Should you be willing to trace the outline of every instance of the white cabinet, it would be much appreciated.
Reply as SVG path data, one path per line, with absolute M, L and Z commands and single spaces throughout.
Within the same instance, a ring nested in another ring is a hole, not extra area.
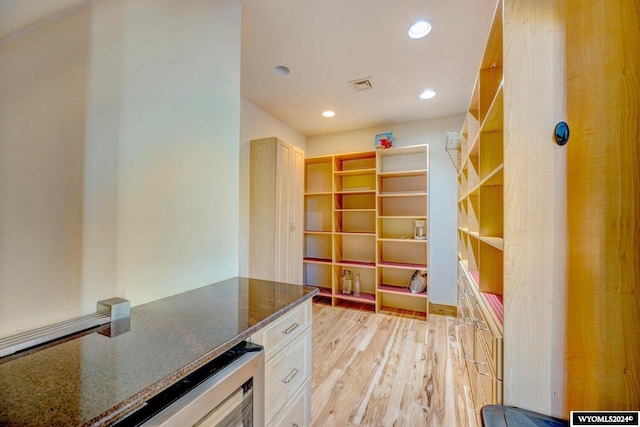
M 310 424 L 311 380 L 311 344 L 312 336 L 311 301 L 309 300 L 254 334 L 250 339 L 251 342 L 261 345 L 265 348 L 265 420 L 267 426 L 306 426 Z
M 251 141 L 250 156 L 250 203 L 249 276 L 255 278 L 298 284 L 302 284 L 302 266 L 300 262 L 302 255 L 304 152 L 300 149 L 277 138 L 272 137 Z
M 286 409 L 271 423 L 268 425 L 276 427 L 284 426 L 289 427 L 301 427 L 310 425 L 311 395 L 311 379 L 307 379 L 304 385 L 296 394 Z

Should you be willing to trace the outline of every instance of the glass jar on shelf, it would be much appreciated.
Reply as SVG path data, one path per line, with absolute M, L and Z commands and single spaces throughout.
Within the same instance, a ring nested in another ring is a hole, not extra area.
M 361 286 L 360 279 L 360 275 L 358 272 L 355 277 L 354 284 L 353 295 L 357 297 L 362 295 L 361 294 L 360 288 Z
M 353 283 L 353 279 L 352 272 L 349 270 L 344 270 L 343 273 L 341 281 L 342 293 L 345 295 L 351 295 L 352 293 Z

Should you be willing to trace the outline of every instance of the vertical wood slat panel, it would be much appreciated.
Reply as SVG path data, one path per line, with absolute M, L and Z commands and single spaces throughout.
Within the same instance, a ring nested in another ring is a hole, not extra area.
M 569 144 L 568 181 L 569 247 L 567 332 L 568 410 L 637 410 L 640 405 L 640 80 L 640 2 L 636 0 L 597 1 L 569 0 L 567 14 L 568 35 L 567 58 L 568 120 L 571 132 Z
M 555 123 L 564 118 L 563 95 L 564 34 L 560 14 L 562 1 L 544 0 L 505 0 L 504 5 L 504 175 L 504 297 L 505 301 L 504 380 L 504 404 L 561 417 L 564 407 L 564 308 L 566 281 L 566 225 L 565 150 L 554 143 L 552 137 Z

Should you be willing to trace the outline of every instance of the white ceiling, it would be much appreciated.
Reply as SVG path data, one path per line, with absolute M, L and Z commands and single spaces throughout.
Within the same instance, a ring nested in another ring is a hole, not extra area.
M 492 0 L 243 0 L 242 32 L 242 96 L 307 136 L 311 136 L 449 115 L 464 112 L 468 105 L 496 2 Z M 426 38 L 414 40 L 407 36 L 408 25 L 424 17 L 432 23 L 433 29 Z M 375 88 L 362 92 L 355 92 L 348 81 L 370 76 Z M 285 78 L 271 72 L 275 65 L 285 65 L 293 71 Z M 430 100 L 422 100 L 417 96 L 426 88 L 434 88 L 438 95 Z M 328 109 L 336 111 L 336 116 L 328 120 L 320 114 Z
M 242 0 L 242 96 L 300 132 L 309 136 L 444 116 L 466 111 L 496 0 Z M 74 7 L 90 4 L 93 0 L 0 0 L 0 41 L 22 30 Z M 426 38 L 415 40 L 406 36 L 409 24 L 424 17 L 432 23 L 433 29 Z M 355 92 L 347 82 L 370 76 L 375 88 L 364 92 Z M 273 74 L 272 67 L 283 64 L 291 68 L 292 74 L 284 78 Z M 432 100 L 419 100 L 419 92 L 432 87 L 439 94 Z M 328 109 L 334 110 L 337 115 L 329 120 L 320 114 Z

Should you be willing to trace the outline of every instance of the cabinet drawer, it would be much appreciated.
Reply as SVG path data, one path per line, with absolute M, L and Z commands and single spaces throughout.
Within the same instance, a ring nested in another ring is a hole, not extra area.
M 483 337 L 480 335 L 476 335 L 476 362 L 475 360 L 478 388 L 482 388 L 482 390 L 484 397 L 488 404 L 502 404 L 502 381 L 496 378 L 495 373 L 490 365 L 490 360 Z
M 474 377 L 475 376 L 477 381 L 475 385 L 473 398 L 475 405 L 475 411 L 478 415 L 482 407 L 491 403 L 487 399 L 481 381 L 478 379 L 480 378 L 477 374 L 477 366 L 475 366 L 473 372 Z
M 481 366 L 476 366 L 477 370 L 476 369 L 477 381 L 476 388 L 479 398 L 477 403 L 476 410 L 479 411 L 482 406 L 490 404 L 503 404 L 502 389 L 502 381 L 499 380 L 491 376 L 482 375 L 483 371 Z
M 305 332 L 291 344 L 278 353 L 271 359 L 266 362 L 265 367 L 265 417 L 267 421 L 272 420 L 289 401 L 305 381 L 310 378 L 311 364 L 311 329 L 307 328 Z
M 468 376 L 470 388 L 471 388 L 472 398 L 473 402 L 477 403 L 478 401 L 477 381 L 476 368 L 474 362 L 474 360 L 470 359 L 466 359 L 465 362 L 466 368 L 466 372 Z
M 476 334 L 482 337 L 487 353 L 487 362 L 498 379 L 502 379 L 502 364 L 502 337 L 492 332 L 489 327 L 482 312 L 478 309 L 476 312 L 477 317 L 476 324 Z
M 256 344 L 262 345 L 265 349 L 265 358 L 268 362 L 276 353 L 295 339 L 309 327 L 312 323 L 311 314 L 311 301 L 309 300 L 286 314 L 252 336 L 251 341 Z
M 311 401 L 311 379 L 309 378 L 298 391 L 292 400 L 272 422 L 267 425 L 270 427 L 305 427 L 310 425 Z
M 459 329 L 460 341 L 462 346 L 463 356 L 464 359 L 473 358 L 473 344 L 474 324 L 470 317 L 469 309 L 467 305 L 467 301 L 463 295 L 459 295 L 459 304 L 458 311 L 460 319 Z
M 479 342 L 480 338 L 476 335 L 476 350 L 475 371 L 477 383 L 477 388 L 482 389 L 482 394 L 485 400 L 484 404 L 489 403 L 488 401 L 491 396 L 492 382 L 494 380 L 494 376 L 487 363 L 485 351 L 483 351 L 481 343 Z

